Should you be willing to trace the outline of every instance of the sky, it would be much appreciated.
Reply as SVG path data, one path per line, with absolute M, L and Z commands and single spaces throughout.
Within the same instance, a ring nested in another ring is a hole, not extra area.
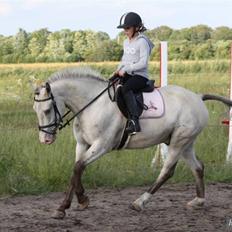
M 28 32 L 32 32 L 46 27 L 50 32 L 58 31 L 62 29 L 69 29 L 72 31 L 85 30 L 102 31 L 107 33 L 112 39 L 116 37 L 120 30 L 116 28 L 119 23 L 120 18 L 124 13 L 132 11 L 137 12 L 141 17 L 145 25 L 148 29 L 152 29 L 164 25 L 168 26 L 174 29 L 178 29 L 204 24 L 214 28 L 221 26 L 227 26 L 232 28 L 232 0 L 0 0 L 0 34 L 7 36 L 16 34 L 20 27 Z

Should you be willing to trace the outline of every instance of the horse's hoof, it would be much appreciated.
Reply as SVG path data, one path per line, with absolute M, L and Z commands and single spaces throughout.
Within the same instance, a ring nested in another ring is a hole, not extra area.
M 133 203 L 129 205 L 129 208 L 138 212 L 142 211 L 143 209 L 143 208 L 134 202 Z
M 192 208 L 196 208 L 203 207 L 205 202 L 205 198 L 201 198 L 197 197 L 195 198 L 191 201 L 187 203 L 187 206 Z
M 85 198 L 83 202 L 79 204 L 79 210 L 83 210 L 87 208 L 88 208 L 89 203 L 89 199 L 88 196 L 85 196 Z
M 65 216 L 65 211 L 56 210 L 51 216 L 52 218 L 57 219 L 63 219 Z

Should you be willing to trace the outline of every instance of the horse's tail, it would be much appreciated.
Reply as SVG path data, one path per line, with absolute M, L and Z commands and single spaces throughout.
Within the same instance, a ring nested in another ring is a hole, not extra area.
M 232 106 L 232 101 L 229 99 L 221 96 L 208 94 L 203 94 L 201 97 L 203 101 L 212 100 L 214 100 L 222 102 L 227 105 L 230 106 Z

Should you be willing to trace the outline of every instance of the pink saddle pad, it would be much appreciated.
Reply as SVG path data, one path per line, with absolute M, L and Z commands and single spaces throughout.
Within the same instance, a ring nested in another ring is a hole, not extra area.
M 159 89 L 155 88 L 153 92 L 145 93 L 147 92 L 143 93 L 144 104 L 149 108 L 147 110 L 143 110 L 143 111 L 140 117 L 141 119 L 150 118 L 158 118 L 163 116 L 165 111 L 165 107 L 163 98 L 159 90 Z

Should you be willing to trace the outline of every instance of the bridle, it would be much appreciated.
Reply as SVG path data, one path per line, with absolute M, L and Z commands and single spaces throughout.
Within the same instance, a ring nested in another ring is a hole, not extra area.
M 55 102 L 54 97 L 51 91 L 50 92 L 50 97 L 43 99 L 36 99 L 35 95 L 34 97 L 34 101 L 37 102 L 45 102 L 51 100 L 52 102 L 53 109 L 55 114 L 55 117 L 54 122 L 51 123 L 46 125 L 40 126 L 42 125 L 38 125 L 39 131 L 42 131 L 48 134 L 55 135 L 56 133 L 56 129 L 61 126 L 62 126 L 63 120 L 63 118 L 71 112 L 71 110 L 70 110 L 62 116 L 61 115 L 57 107 L 56 100 Z M 52 128 L 53 128 L 54 126 L 54 129 L 48 130 L 45 129 Z M 46 87 L 50 84 L 46 83 Z
M 63 120 L 71 111 L 72 110 L 68 110 L 62 117 L 59 111 L 55 100 L 51 90 L 50 84 L 47 81 L 45 88 L 49 90 L 50 96 L 50 97 L 42 99 L 36 99 L 36 95 L 35 93 L 34 100 L 36 102 L 45 102 L 51 100 L 52 102 L 53 109 L 55 114 L 55 118 L 54 122 L 51 123 L 46 125 L 40 126 L 42 125 L 38 125 L 39 131 L 52 135 L 55 135 L 56 133 L 57 127 L 60 130 L 67 126 L 68 125 L 70 125 L 70 122 L 82 112 L 90 105 L 101 96 L 104 92 L 108 91 L 109 96 L 112 102 L 112 98 L 109 92 L 110 87 L 115 85 L 114 84 L 118 81 L 119 78 L 117 77 L 111 77 L 107 87 L 104 89 L 93 99 L 86 105 L 76 113 L 69 119 L 63 124 Z M 49 128 L 53 128 L 49 130 L 47 130 Z

